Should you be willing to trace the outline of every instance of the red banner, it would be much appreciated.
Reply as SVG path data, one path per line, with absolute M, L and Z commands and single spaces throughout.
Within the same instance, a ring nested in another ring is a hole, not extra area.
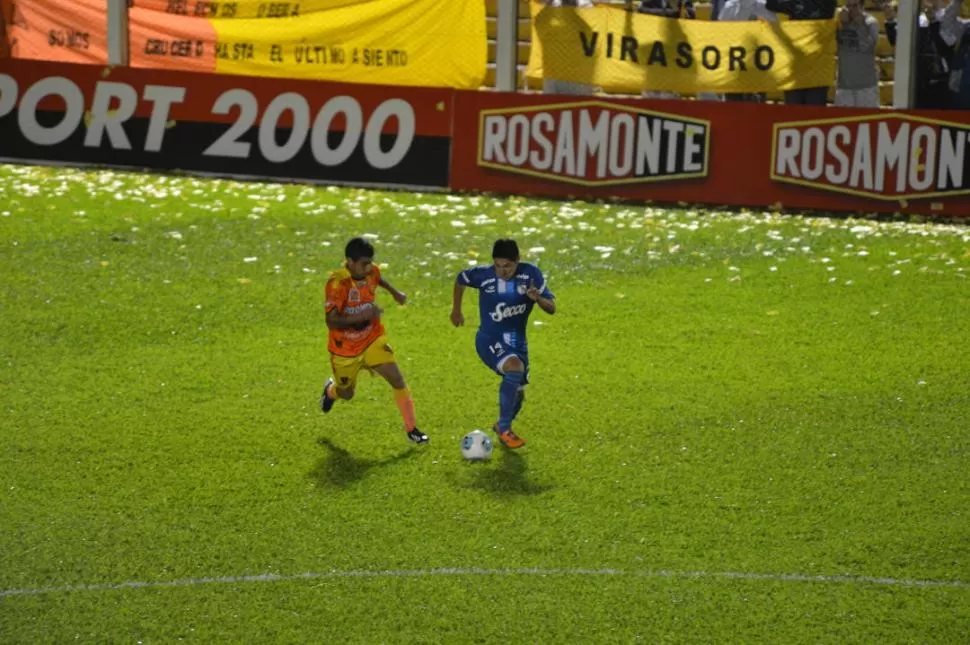
M 13 5 L 5 0 L 0 0 L 0 60 L 11 56 L 10 32 L 12 31 L 14 9 Z
M 72 0 L 69 4 L 59 0 L 0 0 L 0 39 L 0 59 L 5 55 L 15 58 L 98 64 L 107 62 L 107 30 L 105 14 L 107 4 L 102 0 Z
M 970 209 L 970 112 L 906 112 L 696 101 L 610 100 L 458 91 L 455 103 L 454 139 L 451 188 L 560 197 L 607 198 L 757 207 L 862 212 L 898 212 L 969 217 Z

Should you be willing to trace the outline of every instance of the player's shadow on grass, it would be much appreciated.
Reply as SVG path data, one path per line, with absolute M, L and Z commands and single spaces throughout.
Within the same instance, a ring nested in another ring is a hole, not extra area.
M 335 444 L 327 438 L 319 438 L 318 443 L 328 450 L 328 454 L 319 461 L 308 476 L 315 481 L 318 487 L 324 488 L 328 487 L 345 488 L 359 481 L 366 476 L 368 472 L 374 468 L 386 466 L 407 458 L 418 453 L 415 449 L 408 449 L 396 455 L 383 459 L 363 459 L 356 457 L 345 449 Z
M 466 485 L 472 488 L 479 488 L 498 496 L 527 495 L 537 495 L 551 489 L 552 485 L 541 484 L 531 481 L 527 472 L 527 462 L 522 454 L 503 449 L 496 451 L 497 463 L 493 465 L 487 464 L 470 464 L 471 469 L 481 469 L 474 473 L 471 483 Z

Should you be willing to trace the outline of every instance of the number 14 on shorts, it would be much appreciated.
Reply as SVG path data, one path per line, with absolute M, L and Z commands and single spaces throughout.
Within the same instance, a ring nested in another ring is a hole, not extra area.
M 502 344 L 497 342 L 489 346 L 490 351 L 494 356 L 498 357 L 502 356 L 505 352 L 504 347 L 503 349 Z

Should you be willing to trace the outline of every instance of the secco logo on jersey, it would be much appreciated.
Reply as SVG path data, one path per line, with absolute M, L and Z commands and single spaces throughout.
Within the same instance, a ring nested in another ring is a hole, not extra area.
M 586 186 L 625 184 L 707 176 L 711 122 L 598 101 L 580 102 L 480 111 L 478 162 L 479 166 Z
M 850 119 L 835 119 L 775 124 L 771 173 L 772 180 L 884 200 L 955 195 L 970 193 L 970 128 L 966 125 L 901 114 L 897 115 L 874 115 Z
M 526 313 L 527 308 L 527 304 L 521 304 L 513 306 L 506 306 L 506 303 L 502 302 L 497 304 L 494 311 L 489 314 L 493 322 L 499 323 L 506 319 Z

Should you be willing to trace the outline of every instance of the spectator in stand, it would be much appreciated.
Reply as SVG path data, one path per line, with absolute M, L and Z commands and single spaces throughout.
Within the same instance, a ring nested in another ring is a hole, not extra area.
M 543 78 L 543 93 L 548 94 L 555 94 L 588 96 L 594 93 L 592 85 L 548 78 Z M 593 6 L 593 0 L 546 0 L 546 5 L 550 7 L 564 7 L 589 8 Z
M 637 12 L 645 14 L 676 19 L 684 18 L 689 19 L 696 19 L 696 13 L 692 0 L 640 0 Z M 677 99 L 682 97 L 676 92 L 645 89 L 642 93 L 643 97 L 652 98 Z M 632 4 L 632 0 L 627 0 L 628 6 Z
M 924 2 L 924 12 L 920 18 L 920 24 L 921 26 L 930 22 L 940 22 L 940 28 L 939 35 L 948 48 L 954 48 L 960 36 L 959 30 L 955 33 L 952 25 L 945 24 L 943 20 L 948 6 L 946 0 L 928 0 Z M 956 14 L 959 15 L 959 7 Z
M 949 102 L 947 84 L 950 70 L 945 47 L 945 41 L 940 35 L 940 23 L 937 19 L 937 11 L 931 2 L 924 2 L 924 12 L 919 15 L 917 37 L 916 88 L 915 107 L 919 109 L 945 109 Z M 891 45 L 895 48 L 897 36 L 896 6 L 887 1 L 881 6 L 886 17 L 885 26 L 887 37 Z
M 766 9 L 775 13 L 786 14 L 792 20 L 832 20 L 835 16 L 836 0 L 766 0 Z M 820 87 L 804 88 L 785 91 L 784 100 L 785 104 L 825 105 L 827 101 L 828 87 Z
M 940 39 L 945 42 L 937 44 L 942 48 L 949 36 L 953 42 L 952 49 L 949 53 L 950 71 L 948 79 L 948 107 L 963 110 L 970 110 L 970 20 L 960 18 L 961 9 L 968 0 L 952 0 L 940 17 Z
M 836 36 L 838 45 L 837 61 L 838 65 L 835 101 L 836 106 L 878 108 L 880 104 L 880 95 L 878 83 L 878 70 L 875 58 L 875 51 L 879 36 L 879 28 L 878 21 L 863 9 L 862 0 L 845 0 L 845 6 L 839 11 Z
M 724 95 L 716 92 L 706 91 L 699 91 L 696 96 L 697 100 L 712 101 L 722 101 L 726 98 Z M 726 0 L 712 0 L 710 18 L 711 21 L 718 21 L 718 20 Z
M 638 9 L 638 13 L 653 15 L 663 17 L 679 19 L 679 18 L 696 19 L 696 12 L 692 0 L 641 0 Z
M 762 20 L 774 23 L 779 22 L 776 14 L 766 8 L 766 0 L 726 0 L 717 15 L 717 21 L 739 21 Z M 763 93 L 727 93 L 723 96 L 727 101 L 764 103 L 767 96 Z
M 694 9 L 694 4 L 693 0 L 640 0 L 640 5 L 636 12 L 640 13 L 644 13 L 663 18 L 685 18 L 692 20 L 697 17 L 697 13 Z

